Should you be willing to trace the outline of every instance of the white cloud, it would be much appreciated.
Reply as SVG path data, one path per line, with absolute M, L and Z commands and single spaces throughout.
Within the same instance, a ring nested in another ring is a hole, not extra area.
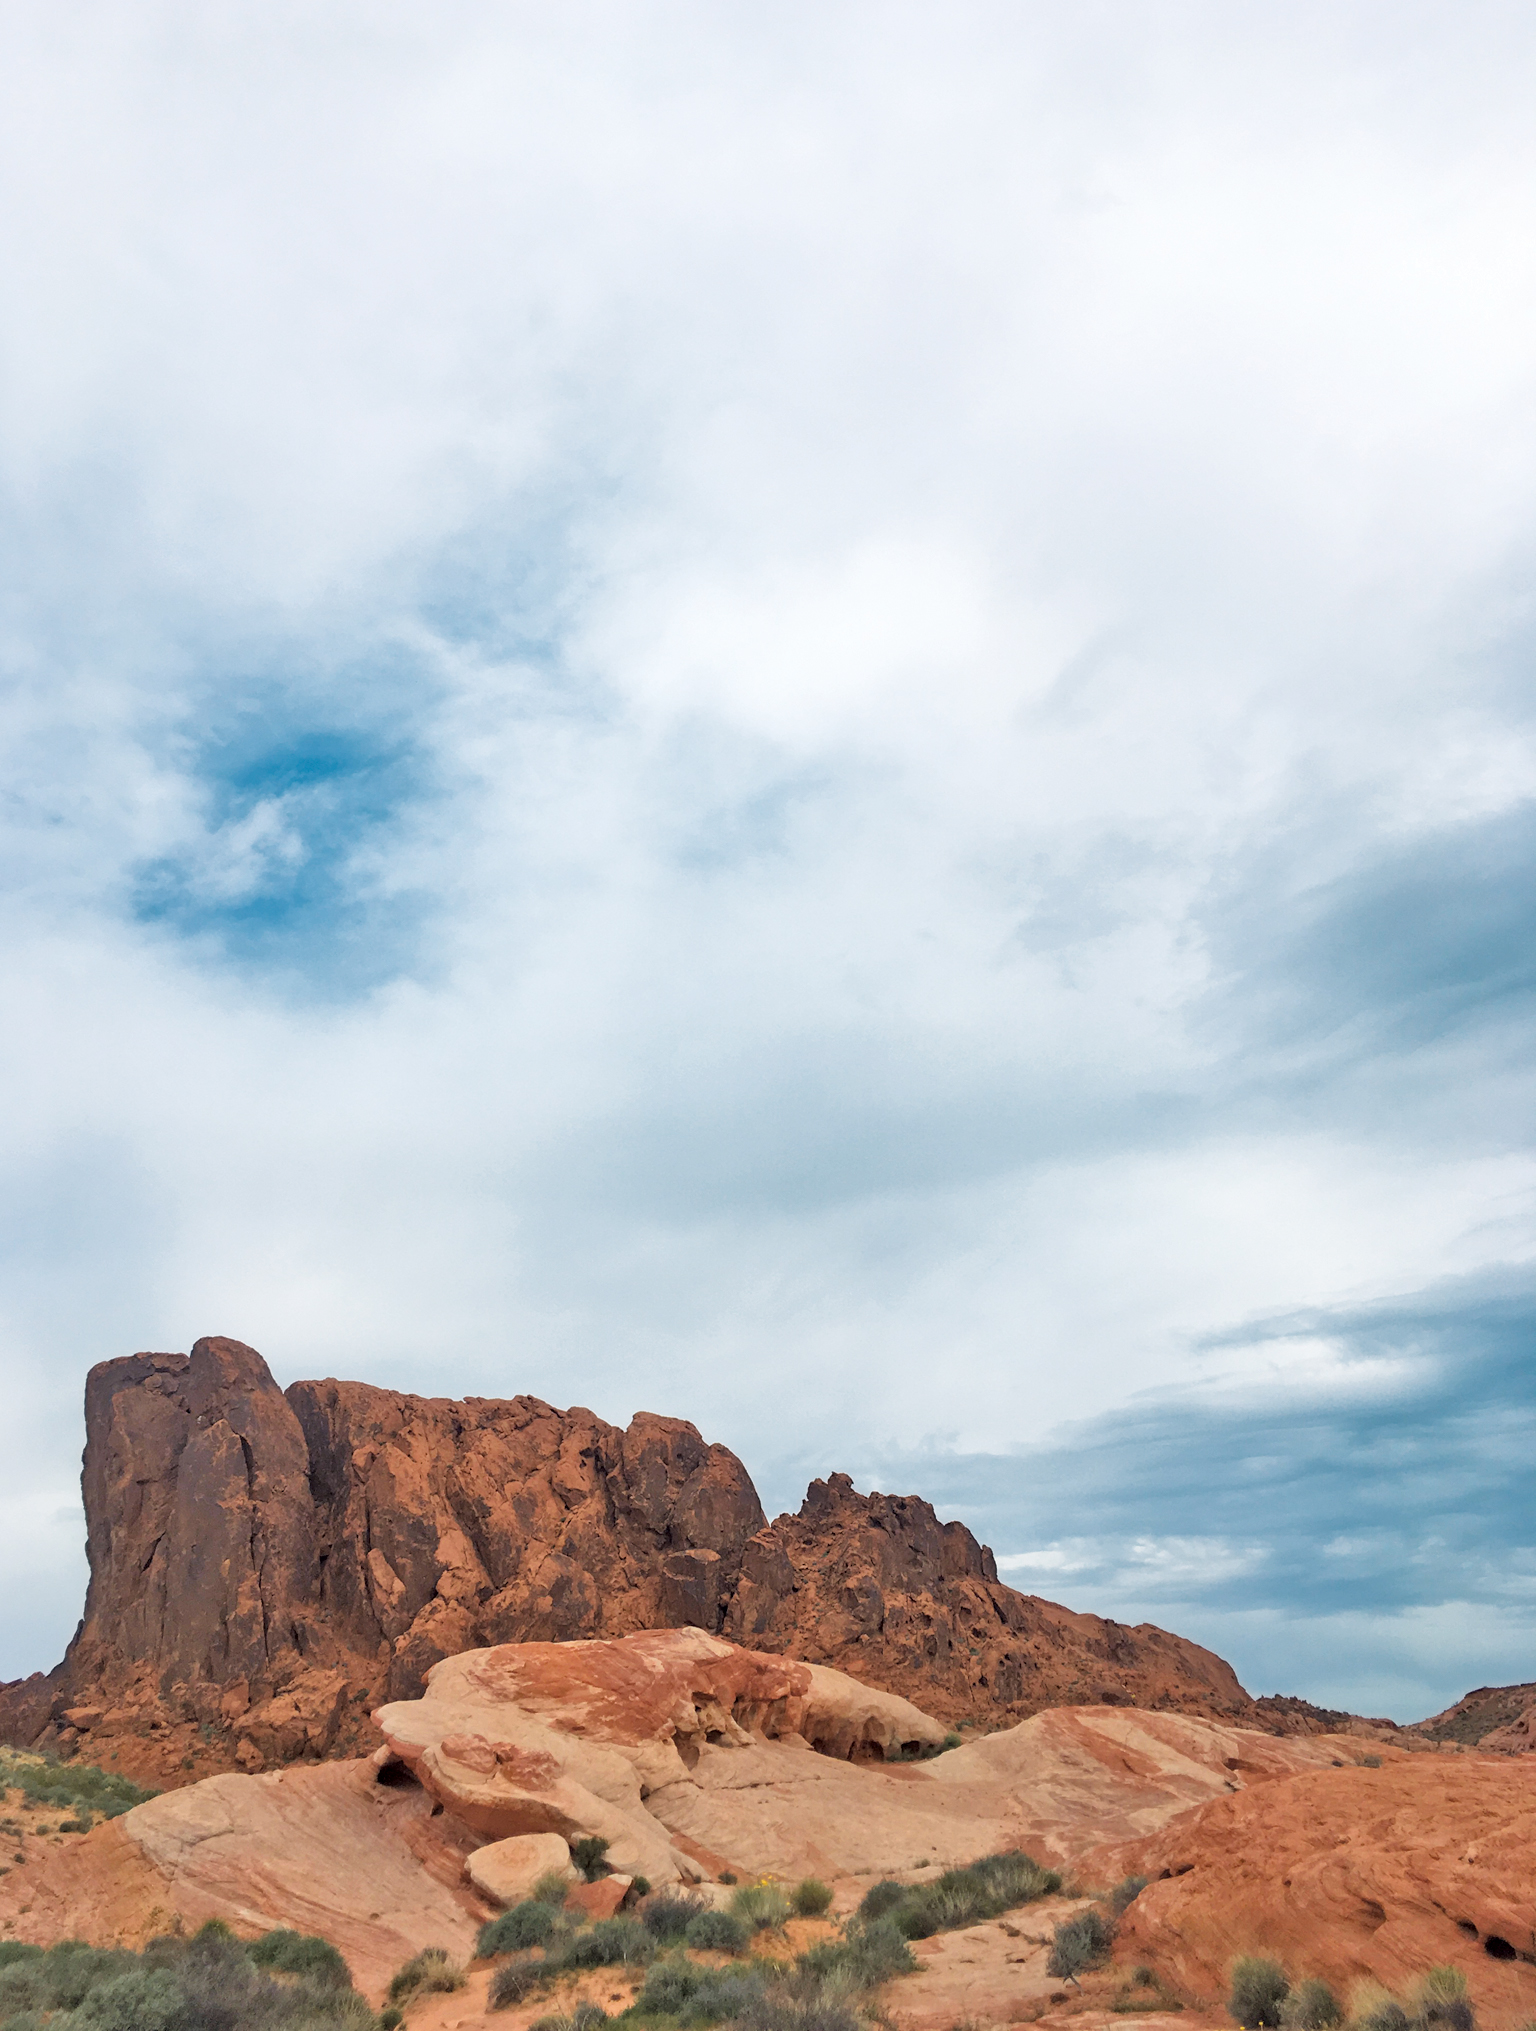
M 1529 129 L 1530 22 L 1490 7 L 1404 41 L 1376 7 L 1258 13 L 986 8 L 781 10 L 265 9 L 260 17 L 22 7 L 0 79 L 0 237 L 18 301 L 0 377 L 9 554 L 0 647 L 11 680 L 0 816 L 8 879 L 0 1193 L 15 1213 L 3 1332 L 49 1487 L 68 1469 L 80 1371 L 96 1357 L 226 1329 L 262 1345 L 284 1377 L 318 1370 L 682 1411 L 753 1457 L 840 1460 L 875 1437 L 1011 1444 L 1157 1384 L 1239 1388 L 1287 1363 L 1298 1388 L 1332 1388 L 1327 1348 L 1190 1349 L 1255 1313 L 1369 1296 L 1531 1249 L 1530 1175 L 1517 1127 L 1523 1079 L 1477 1057 L 1413 1080 L 1382 1064 L 1323 1093 L 1277 1082 L 1256 1029 L 1191 1021 L 1215 974 L 1210 913 L 1265 910 L 1439 825 L 1484 820 L 1532 793 L 1529 706 L 1510 670 L 1532 525 L 1536 160 Z M 338 844 L 271 785 L 226 813 L 208 794 L 234 738 L 387 725 L 421 772 Z M 257 902 L 303 874 L 337 890 L 241 965 L 218 961 L 219 906 Z M 135 880 L 173 861 L 197 937 L 134 922 Z M 371 987 L 295 991 L 372 944 Z M 348 900 L 418 899 L 405 931 Z

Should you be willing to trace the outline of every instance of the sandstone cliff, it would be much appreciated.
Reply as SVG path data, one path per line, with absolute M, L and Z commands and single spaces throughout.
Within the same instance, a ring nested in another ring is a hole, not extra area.
M 472 1647 L 693 1625 L 754 1647 L 845 1669 L 950 1721 L 998 1725 L 1060 1702 L 1155 1706 L 1256 1722 L 1257 1710 L 1220 1658 L 1149 1624 L 1130 1629 L 1002 1586 L 990 1551 L 919 1499 L 855 1494 L 847 1475 L 813 1483 L 799 1514 L 768 1524 L 742 1463 L 682 1420 L 639 1414 L 622 1430 L 579 1408 L 561 1412 L 533 1398 L 434 1400 L 348 1382 L 300 1382 L 281 1392 L 257 1352 L 230 1339 L 208 1338 L 186 1354 L 142 1354 L 100 1364 L 87 1379 L 84 1484 L 91 1575 L 83 1623 L 59 1668 L 0 1689 L 0 1738 L 69 1746 L 88 1735 L 92 1757 L 161 1782 L 347 1752 L 374 1738 L 366 1715 L 379 1700 L 415 1697 L 431 1664 Z

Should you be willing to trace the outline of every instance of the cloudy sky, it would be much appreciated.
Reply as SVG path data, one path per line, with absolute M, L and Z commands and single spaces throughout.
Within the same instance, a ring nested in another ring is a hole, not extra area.
M 0 1673 L 50 1666 L 79 1613 L 79 1391 L 91 1362 L 225 1331 L 262 1348 L 275 1371 L 685 1415 L 744 1455 L 772 1511 L 834 1467 L 967 1519 L 1019 1586 L 1211 1642 L 1251 1687 L 1415 1719 L 1477 1683 L 1536 1678 L 1536 1205 L 1530 1036 L 1535 1003 L 1536 17 L 1527 6 L 1182 1 L 555 5 L 16 0 L 0 65 L 0 814 L 3 890 L 0 1346 L 7 1376 Z

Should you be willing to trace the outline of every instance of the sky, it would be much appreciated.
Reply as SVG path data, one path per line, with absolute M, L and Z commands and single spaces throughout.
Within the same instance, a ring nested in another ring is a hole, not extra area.
M 1210 1643 L 1250 1687 L 1411 1721 L 1481 1684 L 1536 1678 L 1536 1200 L 1530 1039 L 1536 1006 L 1536 17 L 1527 6 L 1201 0 L 521 4 L 15 0 L 0 62 L 0 1345 L 9 1409 L 0 1513 L 0 1675 L 51 1666 L 83 1599 L 79 1398 L 91 1363 L 224 1332 L 260 1348 L 275 1373 L 684 1415 L 744 1457 L 772 1514 L 832 1469 L 967 1520 L 1018 1587 Z

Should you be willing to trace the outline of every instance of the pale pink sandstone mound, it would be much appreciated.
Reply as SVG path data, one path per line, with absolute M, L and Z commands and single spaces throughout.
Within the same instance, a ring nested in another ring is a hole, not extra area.
M 377 1996 L 401 1963 L 424 1946 L 438 1944 L 463 1957 L 471 1953 L 476 1929 L 495 1910 L 465 1880 L 465 1862 L 477 1839 L 416 1786 L 382 1783 L 377 1760 L 365 1759 L 256 1776 L 222 1775 L 156 1798 L 72 1844 L 14 1871 L 0 1883 L 0 1936 L 46 1944 L 71 1936 L 137 1947 L 154 1935 L 219 1917 L 248 1937 L 281 1925 L 326 1937 L 343 1952 L 359 1987 Z
M 434 1667 L 421 1700 L 391 1703 L 376 1716 L 392 1749 L 451 1811 L 489 1838 L 548 1832 L 608 1838 L 613 1866 L 661 1882 L 713 1872 L 848 1875 L 963 1862 L 1003 1846 L 1023 1845 L 1046 1860 L 1068 1860 L 1092 1843 L 1150 1832 L 1176 1813 L 1254 1781 L 1328 1764 L 1334 1752 L 1325 1738 L 1281 1738 L 1174 1714 L 1114 1709 L 1058 1709 L 930 1761 L 885 1760 L 942 1742 L 943 1728 L 906 1702 L 832 1671 L 739 1648 L 695 1629 L 644 1633 L 609 1643 L 511 1645 L 464 1655 Z

